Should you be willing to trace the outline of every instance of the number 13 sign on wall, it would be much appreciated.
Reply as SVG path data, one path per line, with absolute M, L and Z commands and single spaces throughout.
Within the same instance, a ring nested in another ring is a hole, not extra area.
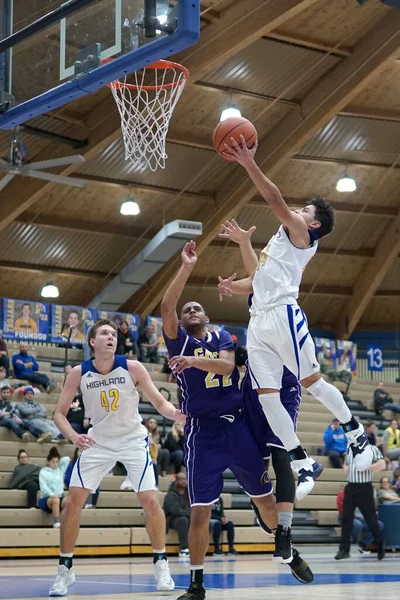
M 383 371 L 383 354 L 381 346 L 373 345 L 367 345 L 367 354 L 368 370 L 371 371 L 379 371 L 377 372 Z

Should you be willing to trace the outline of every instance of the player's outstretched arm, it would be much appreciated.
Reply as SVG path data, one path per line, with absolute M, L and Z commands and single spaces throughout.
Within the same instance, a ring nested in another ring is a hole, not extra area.
M 240 245 L 239 246 L 244 266 L 248 275 L 252 275 L 258 264 L 258 258 L 252 246 L 251 238 L 257 226 L 252 226 L 249 230 L 245 230 L 240 227 L 234 219 L 225 221 L 226 222 L 220 226 L 223 228 L 223 232 L 219 234 L 219 237 L 230 240 Z
M 175 374 L 180 374 L 186 369 L 191 368 L 195 368 L 220 375 L 227 376 L 231 375 L 235 367 L 235 354 L 233 350 L 221 350 L 219 353 L 219 358 L 214 359 L 192 356 L 181 355 L 173 357 L 169 360 L 169 365 Z
M 261 195 L 269 204 L 273 212 L 280 222 L 286 226 L 289 231 L 291 240 L 293 244 L 301 248 L 307 248 L 310 244 L 310 238 L 306 224 L 304 220 L 301 216 L 290 210 L 283 198 L 278 187 L 270 180 L 265 176 L 255 162 L 255 153 L 257 149 L 257 144 L 252 149 L 248 149 L 244 137 L 241 135 L 242 144 L 240 145 L 231 137 L 231 146 L 228 146 L 230 154 L 236 161 L 244 167 Z
M 71 426 L 67 419 L 67 414 L 71 406 L 71 404 L 80 386 L 81 374 L 81 366 L 75 366 L 70 373 L 67 378 L 59 398 L 53 418 L 54 422 L 65 438 L 70 440 L 77 447 L 82 450 L 94 444 L 94 439 L 85 434 L 78 434 Z
M 254 270 L 252 274 L 248 277 L 241 280 L 235 281 L 236 273 L 234 273 L 230 278 L 224 279 L 219 276 L 218 291 L 219 291 L 220 301 L 222 301 L 224 296 L 230 297 L 234 295 L 250 295 L 253 291 L 253 284 Z
M 180 410 L 175 408 L 171 403 L 166 400 L 156 387 L 151 379 L 149 374 L 145 367 L 140 362 L 128 360 L 128 369 L 137 388 L 142 391 L 145 397 L 156 409 L 162 416 L 171 420 L 179 421 L 184 423 L 186 420 L 186 416 L 182 414 Z
M 177 304 L 185 286 L 194 268 L 197 261 L 197 256 L 195 250 L 197 244 L 193 241 L 186 243 L 181 253 L 182 263 L 181 267 L 166 291 L 161 303 L 161 313 L 163 324 L 163 328 L 169 339 L 177 339 L 178 325 Z

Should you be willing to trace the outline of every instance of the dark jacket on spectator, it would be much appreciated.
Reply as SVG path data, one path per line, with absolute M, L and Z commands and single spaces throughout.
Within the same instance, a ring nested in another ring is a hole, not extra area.
M 36 360 L 33 356 L 26 354 L 19 353 L 12 356 L 12 362 L 16 379 L 19 379 L 24 372 L 31 373 L 37 372 L 39 369 L 38 364 Z M 27 363 L 31 362 L 34 366 L 28 368 L 16 362 L 17 360 L 21 360 L 23 363 Z
M 221 497 L 213 504 L 212 508 L 211 519 L 215 519 L 220 520 L 224 517 L 225 517 L 224 508 L 222 497 Z
M 132 344 L 131 350 L 133 354 L 137 355 L 137 348 L 136 343 L 130 331 L 129 330 L 125 333 L 120 330 L 120 328 L 118 328 L 117 335 L 117 349 L 121 346 L 125 346 L 126 342 L 128 341 L 132 342 L 133 346 Z
M 83 405 L 82 399 L 79 394 L 78 396 L 74 398 L 75 402 L 78 398 L 80 403 L 80 404 L 78 408 L 70 408 L 67 414 L 67 420 L 70 422 L 83 422 L 85 413 L 85 409 Z
M 22 485 L 26 483 L 29 480 L 35 480 L 39 483 L 39 477 L 40 467 L 36 465 L 30 464 L 26 464 L 22 465 L 17 465 L 14 469 L 11 479 L 10 486 L 11 489 L 22 489 Z
M 391 397 L 385 390 L 379 388 L 375 390 L 374 395 L 374 406 L 376 413 L 380 414 L 382 410 L 384 405 L 389 403 L 393 403 L 393 399 Z
M 0 412 L 5 412 L 9 413 L 11 418 L 16 416 L 19 417 L 20 415 L 16 403 L 8 401 L 6 403 L 5 401 L 0 399 Z
M 184 437 L 179 438 L 176 442 L 171 431 L 168 434 L 164 443 L 164 448 L 168 449 L 171 453 L 177 450 L 184 450 Z
M 179 517 L 184 516 L 190 518 L 190 505 L 187 488 L 183 494 L 180 494 L 177 489 L 174 481 L 170 486 L 164 500 L 164 509 L 166 517 L 166 521 L 167 531 L 168 532 L 170 525 L 171 519 L 175 517 Z

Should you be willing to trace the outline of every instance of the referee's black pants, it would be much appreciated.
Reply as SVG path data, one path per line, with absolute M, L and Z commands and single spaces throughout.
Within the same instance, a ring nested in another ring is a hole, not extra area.
M 364 517 L 368 527 L 375 537 L 375 541 L 379 544 L 383 541 L 383 536 L 380 530 L 377 517 L 373 492 L 373 484 L 369 482 L 367 483 L 348 483 L 345 488 L 343 507 L 341 539 L 340 544 L 340 549 L 349 552 L 351 543 L 354 515 L 357 506 Z

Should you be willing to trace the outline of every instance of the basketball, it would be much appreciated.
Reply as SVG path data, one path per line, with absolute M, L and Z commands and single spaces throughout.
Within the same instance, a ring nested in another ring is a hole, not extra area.
M 229 147 L 231 144 L 230 138 L 234 138 L 239 145 L 241 144 L 241 134 L 244 138 L 248 148 L 252 148 L 259 137 L 253 124 L 247 119 L 240 117 L 231 117 L 218 124 L 213 133 L 213 143 L 215 150 L 226 160 L 231 161 L 235 160 L 227 155 L 222 153 L 227 150 L 225 145 L 226 143 Z

